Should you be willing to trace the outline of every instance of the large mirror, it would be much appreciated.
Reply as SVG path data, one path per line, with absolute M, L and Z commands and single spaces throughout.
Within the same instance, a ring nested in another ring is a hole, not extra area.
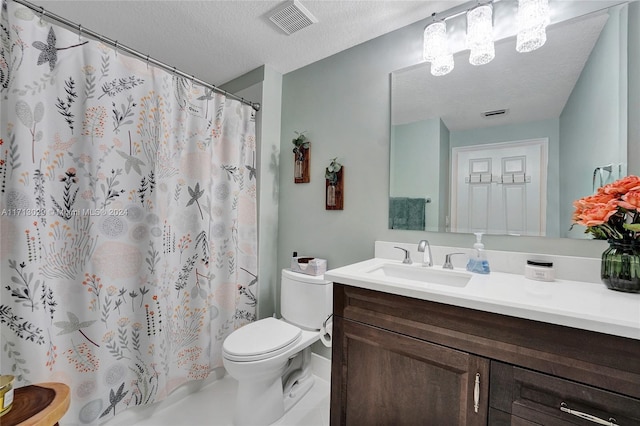
M 640 76 L 628 74 L 628 55 L 638 55 L 640 40 L 629 39 L 630 26 L 640 24 L 629 17 L 629 3 L 550 1 L 552 19 L 545 45 L 530 53 L 516 53 L 515 31 L 495 42 L 495 59 L 487 65 L 475 66 L 468 63 L 469 51 L 463 50 L 454 55 L 455 67 L 451 73 L 436 78 L 430 74 L 430 63 L 421 63 L 392 73 L 392 96 L 389 225 L 390 229 L 413 229 L 442 232 L 482 232 L 494 234 L 584 238 L 584 229 L 570 229 L 574 200 L 590 194 L 600 186 L 627 175 L 627 119 L 638 116 L 638 111 L 628 111 L 628 79 Z M 515 20 L 515 1 L 504 0 L 494 4 L 494 25 Z M 455 31 L 465 31 L 465 19 L 463 15 L 447 21 L 451 39 L 456 40 Z

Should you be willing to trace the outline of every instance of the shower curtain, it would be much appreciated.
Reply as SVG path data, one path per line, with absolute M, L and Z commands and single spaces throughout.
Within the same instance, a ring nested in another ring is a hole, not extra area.
M 71 389 L 71 406 L 61 424 L 100 424 L 128 408 L 160 401 L 181 384 L 206 377 L 212 369 L 222 366 L 221 348 L 224 338 L 235 329 L 255 319 L 257 276 L 255 126 L 252 108 L 103 45 L 41 19 L 39 15 L 14 2 L 2 2 L 0 76 L 1 87 L 0 174 L 0 318 L 2 339 L 0 373 L 16 375 L 17 386 L 52 381 L 67 383 Z

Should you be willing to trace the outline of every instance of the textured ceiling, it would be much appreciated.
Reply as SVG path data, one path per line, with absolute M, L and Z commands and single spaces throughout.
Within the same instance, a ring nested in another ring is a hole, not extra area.
M 496 57 L 490 64 L 476 67 L 468 63 L 468 50 L 455 55 L 455 68 L 450 74 L 435 78 L 429 72 L 429 64 L 423 63 L 394 73 L 392 83 L 392 124 L 400 124 L 440 117 L 450 130 L 463 130 L 549 119 L 559 117 L 591 52 L 608 17 L 607 13 L 599 12 L 551 26 L 547 29 L 547 42 L 543 47 L 531 53 L 522 54 L 515 51 L 515 37 L 510 37 L 496 43 Z M 489 118 L 482 117 L 481 112 L 508 108 L 506 115 Z
M 31 0 L 34 4 L 134 49 L 217 86 L 265 64 L 284 74 L 386 33 L 423 19 L 436 12 L 440 12 L 463 2 L 451 0 L 433 1 L 302 1 L 303 5 L 320 21 L 289 36 L 270 22 L 268 18 L 270 12 L 282 5 L 283 1 L 59 1 Z

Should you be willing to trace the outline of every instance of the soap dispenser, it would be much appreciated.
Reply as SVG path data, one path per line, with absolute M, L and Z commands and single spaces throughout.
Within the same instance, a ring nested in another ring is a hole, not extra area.
M 484 248 L 484 244 L 482 242 L 482 233 L 478 232 L 473 234 L 476 236 L 476 242 L 473 246 L 475 252 L 471 255 L 467 264 L 467 270 L 471 272 L 483 274 L 490 274 L 490 269 L 489 265 Z

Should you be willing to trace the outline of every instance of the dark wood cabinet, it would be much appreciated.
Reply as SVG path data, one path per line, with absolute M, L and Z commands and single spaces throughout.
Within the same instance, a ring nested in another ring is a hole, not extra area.
M 336 412 L 332 424 L 362 425 L 461 425 L 485 425 L 487 421 L 489 360 L 466 353 L 390 331 L 337 317 L 333 325 L 340 330 L 342 344 L 341 369 L 346 376 L 342 382 L 344 386 L 340 391 L 342 411 Z
M 640 400 L 576 382 L 498 362 L 491 361 L 491 407 L 510 415 L 511 424 L 520 424 L 525 419 L 530 422 L 523 424 L 548 425 L 578 425 L 589 424 L 640 425 Z
M 331 425 L 491 425 L 554 426 L 603 424 L 640 426 L 640 341 L 631 339 L 390 294 L 334 283 L 334 326 L 331 386 Z M 479 384 L 476 390 L 475 375 L 479 374 Z

